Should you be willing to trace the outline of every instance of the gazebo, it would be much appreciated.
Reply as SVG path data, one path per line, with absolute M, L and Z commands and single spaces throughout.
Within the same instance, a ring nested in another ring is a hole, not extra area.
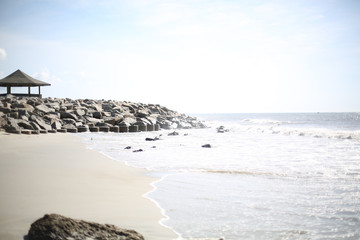
M 42 97 L 40 89 L 41 86 L 50 86 L 51 84 L 35 79 L 21 71 L 22 70 L 18 70 L 4 78 L 0 80 L 0 86 L 5 87 L 7 87 L 7 93 L 5 94 L 0 94 L 0 95 L 4 95 L 11 94 L 17 96 L 21 96 Z M 12 94 L 11 91 L 11 87 L 28 87 L 28 94 L 17 94 L 19 93 Z M 38 87 L 38 94 L 31 94 L 31 87 Z

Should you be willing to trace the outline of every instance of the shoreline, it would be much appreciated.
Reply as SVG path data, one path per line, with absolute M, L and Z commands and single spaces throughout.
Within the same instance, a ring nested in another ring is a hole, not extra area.
M 140 233 L 148 240 L 170 240 L 179 237 L 171 229 L 161 224 L 161 219 L 165 217 L 154 201 L 145 195 L 154 189 L 152 184 L 156 179 L 146 175 L 146 171 L 127 166 L 126 164 L 115 161 L 95 150 L 90 149 L 82 142 L 81 138 L 68 134 L 51 134 L 31 136 L 23 135 L 10 135 L 0 132 L 0 148 L 0 190 L 2 194 L 0 202 L 0 238 L 9 240 L 16 239 L 22 239 L 26 235 L 32 223 L 46 214 L 55 213 L 73 218 L 106 224 L 113 224 L 121 228 L 132 229 Z
M 177 236 L 178 237 L 171 240 L 176 240 L 183 239 L 180 233 L 176 232 L 176 230 L 168 226 L 163 223 L 164 220 L 168 220 L 170 217 L 166 214 L 165 209 L 161 207 L 160 203 L 147 195 L 149 195 L 153 192 L 156 191 L 156 183 L 159 182 L 163 181 L 168 175 L 164 175 L 160 177 L 156 176 L 157 177 L 151 177 L 151 175 L 147 174 L 151 172 L 151 170 L 146 169 L 132 166 L 125 161 L 121 160 L 118 160 L 114 158 L 102 151 L 97 150 L 85 144 L 86 148 L 99 153 L 107 158 L 124 165 L 129 168 L 138 169 L 143 172 L 144 176 L 148 176 L 153 180 L 148 184 L 153 188 L 141 195 L 144 198 L 154 203 L 154 204 L 160 211 L 162 216 L 163 217 L 158 220 L 158 224 L 170 230 L 177 235 Z

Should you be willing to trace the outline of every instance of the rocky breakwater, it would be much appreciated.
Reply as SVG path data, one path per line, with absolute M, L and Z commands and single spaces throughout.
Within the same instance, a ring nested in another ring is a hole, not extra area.
M 156 131 L 162 129 L 175 129 L 204 128 L 205 124 L 196 118 L 185 115 L 156 104 L 149 104 L 135 103 L 123 101 L 82 99 L 77 100 L 56 98 L 17 97 L 10 95 L 4 97 L 0 97 L 0 128 L 10 133 L 37 134 L 41 133 L 68 132 L 84 132 L 89 131 L 96 132 L 100 131 L 107 132 L 123 132 Z

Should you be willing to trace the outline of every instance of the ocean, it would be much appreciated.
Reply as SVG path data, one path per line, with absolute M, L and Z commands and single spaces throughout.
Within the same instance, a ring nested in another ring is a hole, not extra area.
M 201 129 L 165 130 L 154 132 L 128 133 L 90 133 L 80 134 L 89 147 L 99 151 L 115 160 L 122 161 L 131 166 L 148 169 L 149 174 L 160 179 L 152 183 L 154 190 L 144 195 L 158 205 L 165 216 L 160 223 L 172 229 L 179 235 L 179 239 L 214 239 L 238 240 L 245 239 L 270 240 L 281 239 L 304 240 L 337 239 L 360 240 L 360 113 L 285 113 L 277 114 L 265 113 L 263 114 L 211 114 L 193 115 L 205 121 L 209 128 Z M 144 141 L 148 138 L 160 137 L 159 141 Z M 211 148 L 203 148 L 204 144 L 210 144 Z M 179 134 L 174 136 L 168 134 L 175 131 Z M 223 125 L 222 133 L 216 130 Z M 139 149 L 144 151 L 133 152 Z

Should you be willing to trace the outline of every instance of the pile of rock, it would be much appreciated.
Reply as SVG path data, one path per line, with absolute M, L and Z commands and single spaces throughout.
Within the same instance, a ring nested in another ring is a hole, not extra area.
M 106 224 L 105 225 L 86 221 L 73 219 L 56 214 L 47 214 L 43 217 L 36 221 L 32 224 L 30 229 L 26 238 L 30 240 L 55 240 L 64 239 L 83 240 L 92 239 L 115 240 L 144 240 L 144 237 L 139 233 L 133 230 L 129 230 L 120 228 L 114 225 Z
M 161 129 L 204 128 L 204 123 L 193 117 L 178 113 L 167 108 L 156 104 L 147 104 L 108 100 L 94 100 L 88 99 L 78 100 L 55 98 L 17 97 L 10 95 L 0 97 L 0 128 L 12 133 L 34 134 L 52 132 L 84 132 L 89 131 L 96 132 L 100 131 L 107 132 L 123 132 L 156 131 Z

